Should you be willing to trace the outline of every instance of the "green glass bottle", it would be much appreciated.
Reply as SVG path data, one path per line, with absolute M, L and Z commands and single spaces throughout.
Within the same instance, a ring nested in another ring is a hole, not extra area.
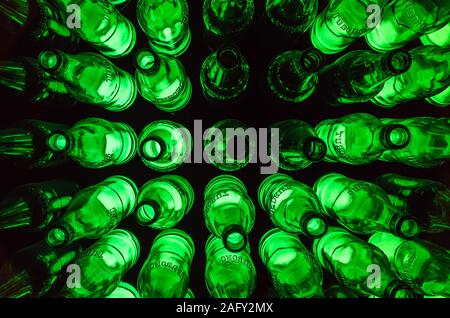
M 44 229 L 62 214 L 72 198 L 78 191 L 79 187 L 76 183 L 60 179 L 55 179 L 45 182 L 24 184 L 14 189 L 5 195 L 3 200 L 0 203 L 0 230 L 17 229 L 22 229 L 28 232 L 34 231 L 38 232 Z
M 124 282 L 120 282 L 116 288 L 117 289 L 114 289 L 112 293 L 105 297 L 106 298 L 141 298 L 139 293 L 136 289 L 135 287 L 128 283 Z
M 319 200 L 314 192 L 311 188 L 304 184 L 295 180 L 288 175 L 277 173 L 266 178 L 260 185 L 258 191 L 258 200 L 261 207 L 269 214 L 272 221 L 275 225 L 285 231 L 292 233 L 301 233 L 310 237 L 315 238 L 323 236 L 327 230 L 327 221 L 323 215 Z
M 450 82 L 450 48 L 443 48 L 436 46 L 421 46 L 414 49 L 409 52 L 412 58 L 412 62 L 410 68 L 405 72 L 389 79 L 384 83 L 383 87 L 371 101 L 378 106 L 391 107 L 404 102 L 421 99 L 435 95 L 441 92 L 447 87 Z
M 205 222 L 209 231 L 213 234 L 222 239 L 224 245 L 230 252 L 238 252 L 243 250 L 247 246 L 248 238 L 248 234 L 253 228 L 255 221 L 255 207 L 248 194 L 244 184 L 236 177 L 229 175 L 221 175 L 212 179 L 207 185 L 205 189 L 204 202 L 204 214 Z
M 374 234 L 369 238 L 369 242 L 379 248 L 387 257 L 393 270 L 399 278 L 426 295 L 450 297 L 450 255 L 446 249 L 426 241 L 420 240 L 405 240 L 389 233 L 379 232 Z
M 381 175 L 375 179 L 375 183 L 382 188 L 388 195 L 391 203 L 406 214 L 413 215 L 419 223 L 423 232 L 435 233 L 450 230 L 450 188 L 441 182 L 425 179 L 417 179 L 390 173 Z
M 194 243 L 189 235 L 182 231 L 177 229 L 163 230 L 155 239 L 151 248 L 149 255 L 142 268 L 139 274 L 138 281 L 138 288 L 143 298 L 183 298 L 186 294 L 188 290 L 189 280 L 189 273 L 195 251 Z
M 277 157 L 272 156 L 272 160 L 277 163 L 280 168 L 290 171 L 295 171 L 306 168 L 314 162 L 319 162 L 325 157 L 327 150 L 326 144 L 322 139 L 318 138 L 316 133 L 313 128 L 309 124 L 299 120 L 284 120 L 271 125 L 271 128 L 279 129 L 279 153 Z
M 325 290 L 324 295 L 325 293 L 325 298 L 360 298 L 357 294 L 352 291 L 352 290 L 337 284 L 331 286 Z
M 428 34 L 426 34 L 420 37 L 421 42 L 425 45 L 436 45 L 442 47 L 449 47 L 450 45 L 450 22 L 443 27 L 438 30 Z
M 265 9 L 267 17 L 274 26 L 281 31 L 296 36 L 300 36 L 309 29 L 316 16 L 318 8 L 318 1 L 314 0 L 265 0 Z
M 53 152 L 48 145 L 47 140 L 52 133 L 59 131 L 67 131 L 68 127 L 64 125 L 54 123 L 35 120 L 23 120 L 13 124 L 8 128 L 0 130 L 0 158 L 7 159 L 16 164 L 29 168 L 41 168 L 56 165 L 64 162 L 65 158 L 63 154 Z
M 188 289 L 188 290 L 184 298 L 195 298 L 195 295 L 191 289 Z
M 353 42 L 359 38 L 372 31 L 377 24 L 377 14 L 381 14 L 381 11 L 388 1 L 386 0 L 331 0 L 323 11 L 317 17 L 312 25 L 311 34 L 311 39 L 313 46 L 327 54 L 333 54 L 338 53 L 344 50 Z
M 384 152 L 379 159 L 383 161 L 392 162 L 400 162 L 407 165 L 419 168 L 429 168 L 441 165 L 450 159 L 450 127 L 448 118 L 420 117 L 405 119 L 393 119 L 385 118 L 381 121 L 386 124 L 400 124 L 408 127 L 411 136 L 410 141 L 404 148 L 394 149 Z
M 386 51 L 396 49 L 401 47 L 413 40 L 418 39 L 423 35 L 432 33 L 443 27 L 449 22 L 450 16 L 450 3 L 446 0 L 399 0 L 390 2 L 384 9 L 383 13 L 378 25 L 371 32 L 366 35 L 366 41 L 375 51 Z
M 207 288 L 210 295 L 214 298 L 249 298 L 252 294 L 255 288 L 256 280 L 256 270 L 250 256 L 250 249 L 248 244 L 246 249 L 239 252 L 232 252 L 226 249 L 221 239 L 211 234 L 205 246 L 206 254 L 206 258 L 205 279 Z
M 48 232 L 46 238 L 47 243 L 51 246 L 61 246 L 69 244 L 82 238 L 93 239 L 98 239 L 109 233 L 124 219 L 132 213 L 136 205 L 136 199 L 138 192 L 137 188 L 133 181 L 126 177 L 117 175 L 110 177 L 103 181 L 95 185 L 85 188 L 76 194 L 71 201 L 66 211 L 51 228 Z
M 352 235 L 343 229 L 335 227 L 330 227 L 326 235 L 319 239 L 314 240 L 313 247 L 313 253 L 323 267 L 332 273 L 340 284 L 363 296 L 376 296 L 382 298 L 415 298 L 417 295 L 404 283 L 399 280 L 391 270 L 389 261 L 380 249 Z
M 168 229 L 177 225 L 185 215 L 187 215 L 192 207 L 194 200 L 194 190 L 188 181 L 183 177 L 175 175 L 165 175 L 165 176 L 153 179 L 149 181 L 140 189 L 137 201 L 136 214 L 135 214 L 138 224 L 159 230 Z
M 323 176 L 316 181 L 313 187 L 327 215 L 349 230 L 358 234 L 369 235 L 377 231 L 388 231 L 402 237 L 409 238 L 416 237 L 419 233 L 420 229 L 415 219 L 411 216 L 403 213 L 390 203 L 388 196 L 382 189 L 375 184 L 359 180 L 349 178 L 341 174 L 335 173 L 330 173 Z
M 83 167 L 96 169 L 114 165 L 121 165 L 127 163 L 135 156 L 137 149 L 137 137 L 133 129 L 126 124 L 117 122 L 110 122 L 106 120 L 98 118 L 86 118 L 74 124 L 67 132 L 61 131 L 54 131 L 48 138 L 48 147 L 55 153 L 61 153 L 65 154 Z
M 408 125 L 403 125 L 399 123 L 384 123 L 375 117 L 365 113 L 353 113 L 337 119 L 331 119 L 325 120 L 318 124 L 315 129 L 319 138 L 325 141 L 327 147 L 327 151 L 323 160 L 329 162 L 341 162 L 356 165 L 367 164 L 375 161 L 386 151 L 394 149 L 402 149 L 408 146 L 412 138 Z
M 112 293 L 120 283 L 124 276 L 136 263 L 139 257 L 140 251 L 140 246 L 138 240 L 131 232 L 121 229 L 115 229 L 97 241 L 83 252 L 81 255 L 73 264 L 79 266 L 80 279 L 79 284 L 66 284 L 61 294 L 66 298 L 103 298 Z
M 93 53 L 80 53 L 75 55 L 69 54 L 59 51 L 42 51 L 39 56 L 39 64 L 45 71 L 54 76 L 59 80 L 63 82 L 69 93 L 73 98 L 83 103 L 92 104 L 97 105 L 110 111 L 119 112 L 127 109 L 132 106 L 137 94 L 136 84 L 132 76 L 128 73 L 120 69 L 101 55 Z
M 0 298 L 37 298 L 45 296 L 53 286 L 61 272 L 65 272 L 65 268 L 80 254 L 81 249 L 78 245 L 73 245 L 62 248 L 56 249 L 50 247 L 41 241 L 19 251 L 8 259 L 3 261 L 0 267 Z
M 320 94 L 325 94 L 324 98 L 326 102 L 334 106 L 339 106 L 345 104 L 360 103 L 368 101 L 379 93 L 383 88 L 383 84 L 392 77 L 407 72 L 410 68 L 412 59 L 410 53 L 403 51 L 394 51 L 382 54 L 366 50 L 355 50 L 346 54 L 331 64 L 319 71 L 319 79 L 316 91 Z
M 160 110 L 168 112 L 175 112 L 181 110 L 189 103 L 192 93 L 192 86 L 190 80 L 185 71 L 183 66 L 180 61 L 173 57 L 167 55 L 154 53 L 148 49 L 142 49 L 136 54 L 135 63 L 137 69 L 135 74 L 138 90 L 142 96 L 156 106 Z
M 139 154 L 143 163 L 148 167 L 159 172 L 168 172 L 176 169 L 184 162 L 189 159 L 192 147 L 192 137 L 189 131 L 185 127 L 178 123 L 166 120 L 159 120 L 151 123 L 144 128 L 139 136 Z
M 313 256 L 306 248 L 295 234 L 288 233 L 278 229 L 272 229 L 265 233 L 259 243 L 259 254 L 270 275 L 274 287 L 279 297 L 288 298 L 302 298 L 323 297 L 322 282 L 323 279 L 321 266 Z
M 134 47 L 136 40 L 136 31 L 132 23 L 119 12 L 109 0 L 51 0 L 59 7 L 60 11 L 64 12 L 66 21 L 73 21 L 72 15 L 76 12 L 79 13 L 80 25 L 74 25 L 73 30 L 79 37 L 106 56 L 113 58 L 117 58 L 125 56 L 131 52 Z M 80 10 L 74 11 L 70 9 L 73 5 L 77 5 Z
M 224 45 L 207 57 L 203 63 L 200 72 L 200 80 L 204 97 L 211 102 L 231 101 L 236 99 L 241 96 L 247 88 L 249 80 L 250 71 L 247 61 L 237 46 Z
M 431 96 L 424 99 L 430 104 L 441 107 L 446 107 L 450 105 L 450 85 L 448 85 L 446 89 L 445 89 L 441 92 L 433 96 Z
M 191 34 L 189 26 L 189 8 L 186 0 L 139 0 L 137 6 L 137 17 L 139 25 L 147 36 L 151 47 L 157 52 L 175 56 L 179 56 L 185 52 L 189 46 L 191 41 Z

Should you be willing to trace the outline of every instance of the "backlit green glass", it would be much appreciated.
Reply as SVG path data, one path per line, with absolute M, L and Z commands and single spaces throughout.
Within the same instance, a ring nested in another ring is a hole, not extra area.
M 136 210 L 136 218 L 138 223 L 144 226 L 159 230 L 171 228 L 175 226 L 189 213 L 194 201 L 194 190 L 188 181 L 183 177 L 175 175 L 165 175 L 165 176 L 153 179 L 148 182 L 140 189 L 138 199 Z
M 138 288 L 143 298 L 184 298 L 188 290 L 189 280 L 189 273 L 195 251 L 195 246 L 190 236 L 181 230 L 173 229 L 163 231 L 155 238 L 148 257 L 139 274 L 138 281 Z
M 449 47 L 450 45 L 450 21 L 448 24 L 438 30 L 428 34 L 424 35 L 420 38 L 421 42 L 425 45 L 437 45 L 441 47 Z
M 183 66 L 180 61 L 173 57 L 161 54 L 159 55 L 148 49 L 143 49 L 136 54 L 135 63 L 137 69 L 135 75 L 136 80 L 139 91 L 142 96 L 156 106 L 160 110 L 168 112 L 174 112 L 183 109 L 188 103 L 192 94 L 192 86 L 190 80 L 185 71 Z
M 323 160 L 329 162 L 341 162 L 355 165 L 368 164 L 378 159 L 385 151 L 393 149 L 402 149 L 409 146 L 412 134 L 409 130 L 409 126 L 398 123 L 384 123 L 375 117 L 365 113 L 353 113 L 337 119 L 331 119 L 325 120 L 318 124 L 315 129 L 319 138 L 321 138 L 327 144 L 327 152 Z
M 247 298 L 251 296 L 255 288 L 256 280 L 256 270 L 250 256 L 250 249 L 248 245 L 246 249 L 239 252 L 232 252 L 226 249 L 221 239 L 211 234 L 205 246 L 206 254 L 206 261 L 205 276 L 206 286 L 210 295 L 215 298 Z
M 221 175 L 212 179 L 207 185 L 205 189 L 204 200 L 204 209 L 203 209 L 206 226 L 211 233 L 222 239 L 224 245 L 229 251 L 236 252 L 242 251 L 246 247 L 248 240 L 248 234 L 253 228 L 255 221 L 255 208 L 253 203 L 247 192 L 244 184 L 236 177 L 229 175 Z
M 426 295 L 432 295 L 450 297 L 450 255 L 447 250 L 429 242 L 421 240 L 405 240 L 388 233 L 379 232 L 372 235 L 369 240 L 370 243 L 378 247 L 387 257 L 393 270 L 399 278 L 406 282 L 411 286 L 419 290 Z
M 295 234 L 291 234 L 278 229 L 273 229 L 265 233 L 259 243 L 259 254 L 270 275 L 272 283 L 279 297 L 288 298 L 304 298 L 323 297 L 322 284 L 322 270 L 320 265 L 310 252 L 306 248 Z
M 75 99 L 84 103 L 97 105 L 110 111 L 119 112 L 131 107 L 136 97 L 137 91 L 135 82 L 132 76 L 128 73 L 120 69 L 101 55 L 93 53 L 80 53 L 75 55 L 69 54 L 59 51 L 43 51 L 39 56 L 39 62 L 42 68 L 62 82 L 63 82 L 69 94 Z
M 97 184 L 86 188 L 77 193 L 70 202 L 66 212 L 62 215 L 48 233 L 46 237 L 47 243 L 51 246 L 57 246 L 66 245 L 81 238 L 96 239 L 100 238 L 112 231 L 120 222 L 133 212 L 136 205 L 137 188 L 133 181 L 123 176 L 113 176 Z
M 322 214 L 322 210 L 317 196 L 311 188 L 304 184 L 295 180 L 288 175 L 277 173 L 266 178 L 259 187 L 258 192 L 258 201 L 263 210 L 269 214 L 272 221 L 276 226 L 288 232 L 295 233 L 302 233 L 307 236 L 315 238 L 324 235 L 327 230 L 327 222 Z
M 325 290 L 325 298 L 359 298 L 359 296 L 350 289 L 347 288 L 340 285 L 333 285 L 331 286 Z
M 116 288 L 117 289 L 114 289 L 112 293 L 105 297 L 106 298 L 141 298 L 139 293 L 136 289 L 135 287 L 128 283 L 124 282 L 120 282 Z
M 441 107 L 446 107 L 450 105 L 450 84 L 447 88 L 440 93 L 433 96 L 431 96 L 424 99 L 430 104 Z
M 301 35 L 310 27 L 316 16 L 318 8 L 318 0 L 265 0 L 265 8 L 268 19 L 281 31 L 294 35 Z
M 388 196 L 382 189 L 375 184 L 359 180 L 349 178 L 341 174 L 335 173 L 330 173 L 323 176 L 316 181 L 314 185 L 314 189 L 327 215 L 335 220 L 350 231 L 360 234 L 370 235 L 376 231 L 388 231 L 402 237 L 411 238 L 416 236 L 419 232 L 419 227 L 415 220 L 410 216 L 403 213 L 390 203 Z
M 188 289 L 188 290 L 184 298 L 195 298 L 195 295 L 191 289 Z
M 142 161 L 148 168 L 161 172 L 166 172 L 174 170 L 180 166 L 184 162 L 189 159 L 192 147 L 192 138 L 190 133 L 185 127 L 178 123 L 166 120 L 159 120 L 151 123 L 144 128 L 139 136 L 139 155 Z

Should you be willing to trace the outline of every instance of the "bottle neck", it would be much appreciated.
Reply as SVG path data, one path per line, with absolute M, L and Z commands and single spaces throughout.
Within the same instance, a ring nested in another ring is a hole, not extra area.
M 391 232 L 400 237 L 407 239 L 411 239 L 417 236 L 420 232 L 420 228 L 415 219 L 411 216 L 399 213 L 395 213 L 391 218 L 389 224 L 389 228 Z
M 327 149 L 325 142 L 321 139 L 317 137 L 307 137 L 300 141 L 298 145 L 298 149 L 302 154 L 305 159 L 311 162 L 318 162 L 322 160 L 326 155 Z
M 397 50 L 399 51 L 393 51 L 386 53 L 381 56 L 380 67 L 381 67 L 380 71 L 380 77 L 379 79 L 381 83 L 386 80 L 390 77 L 399 75 L 405 72 L 409 69 L 411 65 L 412 59 L 409 53 L 405 51 Z
M 31 208 L 27 201 L 23 198 L 19 196 L 14 196 L 0 202 L 0 230 L 5 230 L 10 229 L 19 228 L 31 225 L 32 221 L 32 213 Z
M 137 221 L 140 225 L 147 226 L 151 225 L 156 222 L 159 218 L 161 214 L 161 208 L 158 202 L 154 200 L 145 200 L 147 201 L 140 202 L 136 208 L 136 217 Z
M 140 154 L 145 160 L 150 161 L 157 161 L 161 159 L 166 153 L 167 151 L 167 147 L 166 143 L 163 139 L 158 136 L 153 136 L 145 139 L 144 141 L 140 142 Z
M 59 222 L 57 226 L 49 230 L 45 238 L 47 244 L 52 247 L 55 248 L 66 246 L 73 242 L 73 241 L 77 239 L 75 232 L 71 225 L 67 223 L 63 222 Z
M 221 235 L 223 244 L 226 249 L 232 252 L 238 252 L 243 251 L 247 246 L 248 238 L 247 234 L 244 229 L 241 225 L 232 224 L 225 227 Z
M 302 72 L 313 75 L 320 71 L 325 64 L 325 57 L 318 49 L 310 48 L 305 50 L 301 51 L 299 58 L 294 61 L 294 66 L 298 73 Z
M 20 158 L 31 159 L 31 158 L 35 152 L 35 146 L 34 137 L 32 132 L 26 129 L 18 128 L 12 128 L 10 129 L 0 130 L 0 156 L 8 158 Z
M 33 288 L 30 275 L 26 270 L 22 268 L 18 268 L 9 262 L 6 262 L 0 269 L 0 298 L 21 298 L 33 295 Z
M 22 93 L 25 91 L 27 84 L 27 73 L 23 64 L 18 61 L 4 61 L 0 63 L 0 85 L 4 86 Z
M 69 61 L 66 54 L 57 50 L 52 51 L 44 51 L 39 54 L 38 59 L 39 64 L 42 69 L 51 74 L 56 76 L 60 76 L 63 78 L 64 73 L 67 68 Z
M 409 145 L 411 138 L 411 132 L 406 126 L 398 124 L 387 124 L 380 127 L 378 131 L 379 131 L 379 139 L 381 143 L 381 146 L 385 148 L 385 150 L 391 150 L 402 149 Z
M 147 49 L 143 49 L 136 53 L 135 60 L 135 66 L 138 72 L 142 75 L 148 77 L 152 77 L 158 74 L 163 68 L 164 60 L 159 56 L 155 53 Z
M 240 52 L 237 48 L 230 46 L 224 46 L 219 48 L 211 62 L 207 67 L 207 78 L 210 83 L 213 87 L 220 87 L 224 88 L 229 87 L 234 87 L 238 83 L 245 77 L 242 62 L 242 57 Z

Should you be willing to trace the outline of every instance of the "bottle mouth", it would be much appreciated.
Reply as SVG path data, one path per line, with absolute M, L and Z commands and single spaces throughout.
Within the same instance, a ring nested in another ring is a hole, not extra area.
M 405 147 L 409 144 L 411 137 L 410 130 L 406 126 L 398 124 L 393 124 L 384 126 L 381 134 L 383 135 L 382 140 L 384 140 L 387 146 L 391 149 L 401 149 Z
M 324 217 L 315 212 L 311 211 L 313 212 L 308 212 L 303 216 L 301 224 L 302 232 L 309 237 L 315 239 L 319 238 L 325 235 L 328 229 L 328 225 Z
M 149 161 L 156 161 L 160 159 L 164 154 L 166 150 L 166 146 L 164 141 L 162 138 L 158 137 L 148 137 L 140 143 L 140 153 L 143 158 Z
M 325 64 L 325 56 L 318 50 L 314 48 L 309 48 L 307 49 L 302 51 L 299 58 L 300 66 L 301 64 L 302 69 L 308 73 L 314 73 L 319 71 Z
M 159 69 L 160 63 L 160 61 L 158 57 L 154 52 L 149 49 L 140 49 L 135 55 L 135 60 L 134 58 L 135 66 L 136 68 L 146 73 L 152 73 Z
M 240 225 L 228 225 L 224 230 L 222 236 L 222 240 L 225 248 L 232 252 L 239 252 L 245 249 L 247 245 L 248 239 L 247 234 Z
M 48 232 L 45 239 L 47 244 L 52 247 L 59 247 L 63 246 L 67 244 L 69 240 L 69 234 L 67 230 L 63 227 L 59 227 L 49 230 Z
M 55 51 L 44 51 L 39 54 L 38 59 L 40 66 L 45 70 L 49 71 L 53 71 L 58 70 L 62 63 L 62 61 L 61 57 L 59 53 Z
M 312 138 L 308 138 L 303 142 L 302 147 L 302 152 L 305 158 L 312 162 L 316 162 L 320 161 L 325 157 L 327 150 L 327 148 L 325 142 L 321 139 L 317 137 L 310 137 Z
M 239 49 L 237 47 L 229 45 L 225 45 L 225 46 L 220 47 L 217 52 L 217 59 L 220 64 L 221 65 L 225 68 L 228 69 L 232 69 L 240 65 L 240 58 L 241 54 Z
M 146 226 L 150 225 L 154 223 L 158 220 L 161 213 L 159 205 L 156 201 L 152 200 L 148 200 L 138 204 L 136 208 L 136 218 L 137 222 L 141 225 Z
M 407 215 L 403 215 L 399 217 L 393 219 L 393 225 L 394 233 L 400 237 L 406 239 L 411 239 L 415 237 L 419 234 L 420 230 L 420 228 L 416 221 L 413 217 Z
M 48 147 L 54 152 L 58 153 L 67 151 L 70 145 L 70 139 L 67 133 L 60 131 L 55 131 L 48 137 L 47 142 Z
M 405 72 L 410 68 L 412 60 L 411 62 L 411 56 L 408 52 L 400 50 L 399 51 L 395 51 L 389 52 L 386 59 L 386 63 L 388 68 L 392 73 L 396 74 L 400 74 Z

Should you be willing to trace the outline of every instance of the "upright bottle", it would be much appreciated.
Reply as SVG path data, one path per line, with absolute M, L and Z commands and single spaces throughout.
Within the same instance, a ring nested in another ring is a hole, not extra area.
M 449 84 L 446 89 L 435 95 L 425 98 L 426 101 L 431 104 L 437 106 L 442 107 L 446 107 L 450 105 L 450 84 Z
M 122 280 L 124 276 L 136 263 L 139 257 L 140 251 L 140 246 L 138 240 L 131 232 L 121 229 L 115 229 L 97 241 L 82 253 L 82 255 L 72 264 L 79 266 L 79 270 L 81 274 L 79 284 L 68 285 L 67 283 L 62 292 L 62 296 L 68 298 L 103 298 L 110 294 L 115 290 Z
M 407 165 L 419 168 L 427 168 L 439 166 L 450 159 L 450 127 L 448 118 L 418 117 L 406 119 L 382 119 L 382 122 L 388 125 L 392 125 L 400 124 L 408 127 L 411 136 L 410 141 L 404 148 L 392 149 L 383 153 L 379 160 L 391 162 L 400 162 Z
M 139 274 L 138 281 L 138 288 L 143 298 L 183 298 L 186 294 L 188 290 L 189 280 L 189 273 L 195 251 L 194 243 L 189 235 L 180 230 L 174 229 L 162 231 L 155 239 L 152 245 L 149 255 L 142 268 Z
M 205 222 L 209 231 L 216 236 L 222 239 L 225 248 L 232 252 L 238 252 L 244 250 L 247 245 L 248 239 L 248 234 L 254 226 L 255 220 L 255 208 L 248 194 L 244 184 L 236 177 L 229 175 L 221 175 L 212 179 L 207 185 L 205 189 L 204 202 L 204 214 Z
M 235 100 L 242 95 L 247 88 L 249 80 L 249 66 L 245 58 L 237 47 L 228 45 L 224 45 L 207 57 L 203 63 L 200 72 L 200 80 L 204 97 L 211 102 L 221 102 Z
M 192 86 L 190 80 L 185 71 L 183 66 L 180 61 L 173 57 L 167 55 L 154 53 L 148 49 L 142 49 L 136 54 L 135 63 L 137 69 L 135 74 L 138 90 L 142 96 L 156 106 L 160 110 L 168 112 L 173 112 L 181 110 L 189 103 L 192 93 Z
M 279 297 L 288 298 L 302 298 L 323 297 L 322 282 L 323 279 L 321 267 L 317 261 L 301 242 L 297 235 L 285 232 L 279 229 L 272 229 L 264 234 L 259 243 L 259 254 L 271 277 L 272 283 Z
M 137 6 L 137 17 L 139 25 L 147 36 L 151 47 L 157 52 L 175 56 L 178 56 L 184 53 L 190 45 L 191 38 L 191 34 L 189 26 L 189 10 L 187 0 L 139 0 Z
M 123 176 L 112 176 L 97 184 L 86 188 L 77 193 L 71 201 L 65 213 L 58 219 L 56 223 L 47 233 L 46 240 L 49 245 L 54 247 L 66 245 L 82 238 L 93 239 L 98 239 L 109 233 L 124 219 L 133 212 L 136 205 L 137 188 L 133 181 Z
M 258 192 L 258 200 L 261 207 L 269 214 L 272 221 L 275 225 L 285 231 L 292 233 L 301 233 L 310 237 L 315 238 L 323 236 L 327 230 L 327 221 L 323 215 L 319 200 L 314 192 L 311 188 L 304 184 L 295 180 L 288 175 L 277 173 L 266 178 L 259 187 Z
M 104 298 L 141 298 L 139 293 L 136 289 L 135 287 L 128 283 L 124 282 L 120 282 L 116 288 L 108 295 Z
M 423 35 L 433 33 L 446 25 L 450 20 L 450 3 L 446 0 L 398 0 L 390 2 L 384 9 L 382 16 L 374 30 L 366 35 L 366 41 L 375 51 L 386 51 L 399 48 L 411 41 L 417 39 Z
M 367 164 L 375 161 L 386 151 L 394 149 L 402 149 L 408 146 L 412 138 L 408 125 L 403 125 L 399 123 L 385 123 L 373 116 L 365 113 L 353 113 L 337 119 L 331 119 L 325 120 L 318 124 L 315 129 L 319 138 L 325 141 L 328 149 L 323 161 L 332 162 L 341 162 L 356 165 Z
M 318 1 L 314 0 L 265 0 L 265 9 L 267 17 L 274 26 L 281 31 L 294 36 L 299 36 L 308 30 L 316 16 L 318 8 Z
M 368 101 L 379 93 L 383 88 L 383 84 L 392 77 L 407 72 L 411 65 L 411 57 L 408 52 L 400 51 L 395 51 L 382 54 L 366 50 L 356 50 L 346 54 L 320 71 L 317 92 L 324 95 L 325 100 L 330 104 L 336 106 L 344 104 L 360 103 Z
M 413 238 L 419 234 L 420 229 L 417 223 L 413 217 L 405 214 L 390 203 L 388 196 L 381 188 L 372 183 L 349 178 L 341 174 L 335 173 L 330 173 L 323 176 L 316 181 L 314 185 L 314 189 L 327 215 L 349 230 L 358 234 L 369 235 L 377 231 L 386 231 L 394 233 L 395 235 L 407 238 Z
M 313 45 L 324 53 L 329 54 L 333 54 L 338 53 L 344 50 L 353 42 L 359 38 L 370 32 L 376 27 L 380 20 L 381 12 L 388 0 L 331 0 L 323 11 L 318 15 L 313 24 L 311 31 L 311 40 Z
M 426 34 L 420 37 L 421 42 L 425 45 L 436 45 L 442 47 L 449 47 L 450 45 L 450 22 L 443 27 L 438 30 L 428 34 Z
M 60 51 L 42 51 L 39 56 L 39 64 L 45 71 L 54 76 L 65 85 L 69 94 L 75 99 L 83 103 L 94 104 L 111 111 L 118 112 L 128 109 L 133 103 L 136 97 L 137 91 L 135 82 L 132 76 L 128 73 L 120 69 L 101 55 L 93 53 L 68 54 Z
M 136 214 L 137 222 L 141 225 L 149 227 L 153 229 L 161 230 L 171 228 L 177 225 L 189 212 L 192 207 L 194 200 L 194 190 L 188 181 L 183 177 L 175 175 L 165 175 L 165 176 L 153 179 L 149 181 L 140 189 L 137 201 Z
M 44 182 L 24 184 L 14 189 L 5 195 L 2 201 L 0 201 L 0 230 L 17 229 L 24 230 L 28 232 L 35 231 L 40 231 L 44 229 L 62 214 L 72 198 L 77 192 L 79 188 L 78 185 L 72 182 L 60 179 L 56 179 Z
M 249 298 L 252 294 L 255 288 L 256 280 L 256 270 L 250 255 L 250 249 L 249 245 L 243 250 L 239 252 L 232 252 L 226 249 L 219 237 L 211 235 L 208 240 L 205 247 L 206 253 L 206 259 L 205 278 L 207 289 L 210 295 L 215 298 Z
M 399 75 L 392 77 L 385 82 L 382 89 L 370 100 L 377 105 L 385 107 L 391 107 L 404 102 L 421 99 L 435 95 L 443 91 L 450 84 L 450 48 L 441 48 L 437 46 L 420 46 L 410 51 L 412 62 L 410 68 L 405 72 Z
M 380 249 L 387 257 L 393 270 L 399 278 L 426 295 L 450 297 L 450 254 L 443 248 L 429 242 L 421 240 L 405 240 L 388 233 L 378 232 L 369 237 L 369 242 Z
M 53 0 L 60 10 L 65 15 L 66 23 L 71 25 L 71 29 L 82 39 L 106 56 L 113 58 L 117 58 L 122 57 L 130 53 L 134 47 L 136 40 L 136 32 L 132 23 L 119 12 L 109 0 Z
M 184 162 L 188 160 L 191 153 L 192 145 L 192 137 L 189 131 L 185 127 L 178 123 L 166 120 L 159 120 L 151 123 L 144 128 L 139 136 L 139 155 L 144 164 L 151 169 L 160 172 L 168 172 L 176 169 Z
M 317 258 L 322 266 L 333 274 L 339 283 L 363 296 L 376 296 L 382 298 L 414 298 L 416 295 L 411 288 L 399 280 L 391 270 L 389 261 L 380 249 L 352 235 L 343 229 L 335 227 L 330 227 L 326 235 L 319 239 L 314 240 L 313 249 L 314 256 Z M 378 271 L 382 275 L 375 275 Z

